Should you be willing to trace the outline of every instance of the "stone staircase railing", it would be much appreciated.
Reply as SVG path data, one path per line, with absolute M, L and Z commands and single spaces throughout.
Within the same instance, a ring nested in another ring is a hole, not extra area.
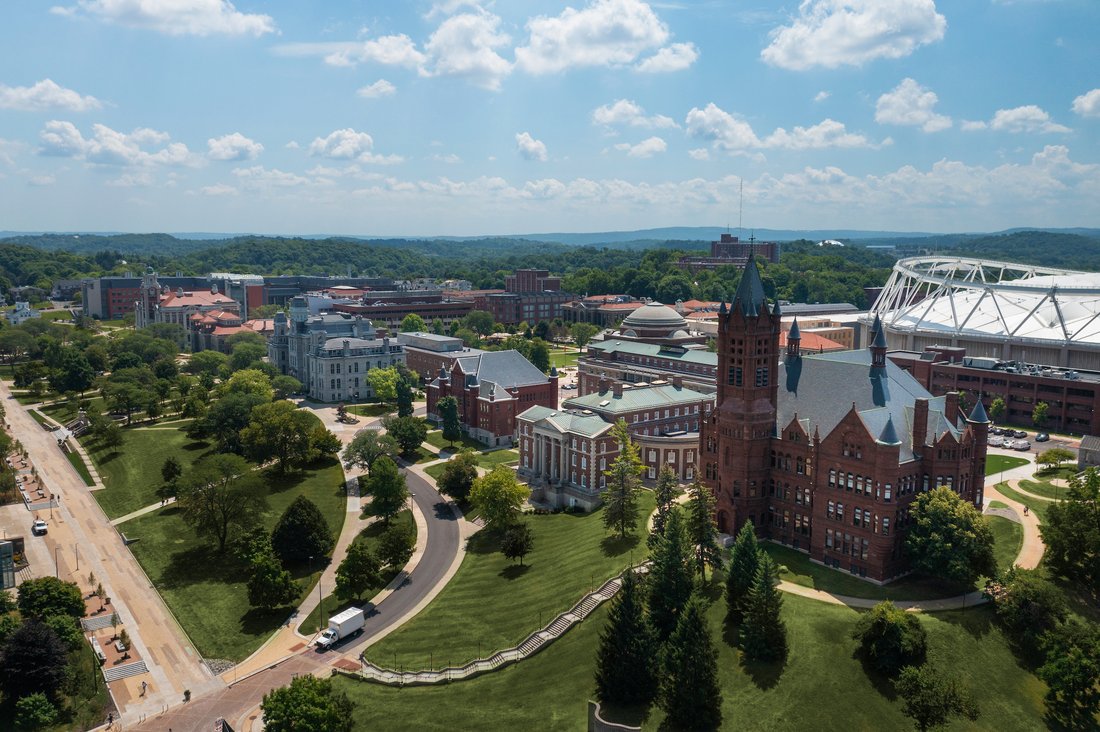
M 479 658 L 459 667 L 448 667 L 437 670 L 401 671 L 376 665 L 361 655 L 362 670 L 347 675 L 391 686 L 426 685 L 472 678 L 524 660 L 548 645 L 591 614 L 598 607 L 616 594 L 622 585 L 621 574 L 608 580 L 596 590 L 583 596 L 571 609 L 556 616 L 543 628 L 532 633 L 515 647 L 500 650 L 485 658 Z M 648 572 L 648 563 L 623 571 Z

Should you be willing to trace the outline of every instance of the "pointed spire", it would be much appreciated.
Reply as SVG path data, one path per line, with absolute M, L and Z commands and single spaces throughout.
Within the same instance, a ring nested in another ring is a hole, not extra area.
M 885 445 L 900 445 L 901 441 L 898 435 L 891 416 L 890 415 L 881 433 L 876 442 Z
M 718 312 L 718 313 L 722 315 L 727 314 L 728 310 L 724 299 L 720 302 L 720 306 Z
M 551 378 L 552 377 L 556 377 L 558 376 L 558 372 L 556 366 L 552 366 L 549 374 Z
M 772 312 L 773 316 L 778 317 L 782 316 L 780 305 L 778 298 L 777 298 L 774 304 L 773 310 Z
M 872 344 L 873 348 L 887 349 L 887 343 L 884 330 L 880 323 L 877 331 L 875 334 Z
M 765 305 L 765 295 L 759 271 L 754 257 L 750 256 L 747 262 L 743 273 L 731 303 L 731 310 L 737 306 L 745 316 L 758 316 L 761 308 Z
M 981 399 L 979 397 L 968 419 L 968 422 L 980 424 L 989 424 L 990 421 Z
M 799 328 L 796 317 L 787 335 L 787 355 L 789 359 L 799 358 L 800 354 L 800 342 L 801 340 Z
M 797 319 L 797 316 L 792 323 L 788 336 L 788 340 L 800 340 L 800 331 Z

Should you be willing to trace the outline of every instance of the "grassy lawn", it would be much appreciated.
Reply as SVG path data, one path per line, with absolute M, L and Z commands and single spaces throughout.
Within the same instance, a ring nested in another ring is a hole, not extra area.
M 66 400 L 62 402 L 48 405 L 41 407 L 41 411 L 55 420 L 60 422 L 65 423 L 75 418 L 79 411 L 81 401 L 86 401 L 91 405 L 96 405 L 102 413 L 106 407 L 104 399 L 98 396 L 84 400 L 79 399 L 71 400 Z
M 851 609 L 786 595 L 783 613 L 789 630 L 790 654 L 784 666 L 742 664 L 736 650 L 723 641 L 724 604 L 720 599 L 711 606 L 708 616 L 719 655 L 720 688 L 723 694 L 723 726 L 724 730 L 912 730 L 888 681 L 867 676 L 854 653 L 856 645 L 849 635 L 859 615 Z M 577 730 L 585 727 L 586 701 L 593 696 L 596 643 L 607 616 L 606 605 L 529 661 L 474 679 L 436 687 L 393 688 L 336 677 L 335 684 L 354 700 L 356 729 L 435 730 L 468 729 L 491 730 Z M 918 617 L 928 632 L 932 659 L 953 669 L 968 682 L 979 700 L 981 716 L 976 724 L 953 724 L 948 729 L 993 729 L 1006 732 L 1043 729 L 1043 684 L 1017 664 L 987 607 Z M 663 715 L 654 708 L 642 724 L 645 730 L 658 730 Z M 980 679 L 996 679 L 996 683 L 982 683 Z
M 1008 470 L 1028 464 L 1031 461 L 1025 458 L 995 454 L 987 454 L 985 473 L 988 476 L 999 473 L 1004 470 Z
M 357 599 L 350 600 L 339 598 L 333 593 L 325 595 L 319 607 L 315 608 L 299 625 L 299 633 L 310 634 L 319 630 L 318 622 L 322 620 L 322 615 L 326 619 L 349 607 L 363 605 L 371 596 L 387 586 L 397 574 L 398 570 L 386 568 L 381 574 L 380 581 L 369 589 L 361 600 Z M 355 538 L 354 543 L 366 545 L 376 552 L 385 526 L 379 521 L 366 528 Z M 395 517 L 392 523 L 407 526 L 415 537 L 416 531 L 415 521 L 410 510 L 402 510 Z
M 1045 522 L 1047 508 L 1051 502 L 1025 496 L 1010 488 L 1007 483 L 1000 483 L 995 486 L 997 491 L 1007 498 L 1029 507 L 1031 511 L 1037 514 L 1041 522 Z
M 846 572 L 828 568 L 812 562 L 807 554 L 772 542 L 762 542 L 762 546 L 783 569 L 781 579 L 800 585 L 839 595 L 871 599 L 911 600 L 950 597 L 960 594 L 965 588 L 920 575 L 909 575 L 883 586 L 863 580 Z
M 1034 475 L 1034 479 L 1021 481 L 1021 487 L 1028 492 L 1054 499 L 1060 499 L 1065 497 L 1068 490 L 1068 480 L 1078 472 L 1075 467 L 1064 467 L 1058 468 L 1041 470 Z M 1066 481 L 1067 486 L 1058 486 L 1053 483 L 1055 479 Z
M 477 451 L 485 449 L 485 445 L 465 435 L 462 436 L 460 440 L 455 441 L 453 447 L 443 438 L 441 430 L 433 430 L 427 434 L 426 442 L 439 449 L 457 451 L 463 448 L 468 448 Z
M 581 354 L 581 351 L 574 351 L 564 352 L 554 350 L 550 356 L 550 364 L 558 368 L 576 366 L 578 359 Z
M 534 535 L 534 547 L 522 567 L 505 558 L 498 550 L 498 540 L 483 530 L 469 540 L 468 551 L 457 574 L 429 607 L 400 629 L 368 649 L 367 656 L 381 664 L 393 665 L 395 651 L 398 663 L 407 668 L 428 668 L 431 653 L 437 663 L 463 663 L 476 657 L 480 648 L 482 655 L 517 644 L 530 633 L 576 603 L 586 593 L 623 569 L 630 561 L 641 562 L 648 552 L 640 531 L 636 541 L 621 542 L 609 536 L 603 527 L 601 510 L 590 514 L 557 514 L 526 517 Z M 647 517 L 654 507 L 654 497 L 648 490 L 642 494 L 642 513 Z
M 478 455 L 478 466 L 491 470 L 498 465 L 511 465 L 518 464 L 519 458 L 518 450 L 512 449 L 507 450 L 498 450 L 491 452 Z
M 1021 524 L 1006 518 L 998 516 L 986 516 L 994 536 L 994 553 L 998 569 L 1003 570 L 1010 568 L 1018 555 L 1023 543 L 1023 529 Z
M 106 489 L 93 494 L 109 518 L 115 518 L 158 502 L 157 490 L 161 484 L 161 469 L 166 459 L 172 454 L 178 458 L 186 471 L 197 460 L 210 452 L 212 446 L 208 442 L 191 440 L 182 429 L 152 429 L 132 428 L 122 430 L 123 444 L 114 448 L 103 447 L 89 438 L 82 441 L 94 463 Z
M 94 481 L 88 469 L 80 455 L 75 452 L 68 452 L 66 455 L 69 461 L 73 466 L 81 477 L 87 486 L 91 487 L 95 485 Z
M 396 406 L 379 404 L 363 404 L 359 405 L 348 405 L 346 410 L 350 413 L 361 416 L 370 417 L 377 417 L 384 416 L 391 413 L 396 413 Z
M 290 607 L 268 613 L 249 607 L 246 590 L 247 570 L 231 556 L 218 554 L 214 544 L 200 537 L 183 521 L 180 510 L 174 505 L 136 518 L 125 524 L 126 537 L 137 540 L 130 548 L 203 658 L 244 659 L 288 618 Z M 343 473 L 337 461 L 333 460 L 314 468 L 285 476 L 269 473 L 263 482 L 267 506 L 263 519 L 264 526 L 270 530 L 290 503 L 300 494 L 314 501 L 328 519 L 334 535 L 339 535 L 346 513 L 346 500 L 343 488 Z M 287 567 L 297 579 L 303 580 L 303 596 L 312 589 L 316 574 L 311 575 L 308 563 Z
M 1007 504 L 1001 501 L 994 500 L 989 502 L 989 508 L 1002 508 L 1002 509 L 1006 508 L 1010 508 Z

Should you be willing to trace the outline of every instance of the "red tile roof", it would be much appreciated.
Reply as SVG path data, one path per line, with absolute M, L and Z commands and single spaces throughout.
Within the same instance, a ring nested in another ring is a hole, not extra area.
M 801 332 L 800 350 L 808 353 L 825 352 L 842 350 L 846 350 L 845 346 L 816 334 L 807 332 Z M 782 331 L 780 334 L 779 345 L 782 350 L 786 348 L 788 331 Z

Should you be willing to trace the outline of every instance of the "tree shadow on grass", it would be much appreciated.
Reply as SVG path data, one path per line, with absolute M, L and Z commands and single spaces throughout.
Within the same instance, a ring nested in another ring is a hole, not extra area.
M 508 580 L 515 580 L 527 574 L 531 569 L 532 565 L 528 564 L 519 565 L 513 564 L 504 568 L 499 572 L 499 576 Z
M 857 646 L 852 654 L 852 658 L 860 663 L 861 667 L 867 678 L 878 693 L 891 702 L 897 701 L 898 696 L 894 682 L 894 679 L 879 672 Z
M 103 455 L 98 457 L 96 461 L 98 465 L 104 465 L 113 461 L 122 455 L 122 452 L 118 450 L 112 450 L 112 451 Z
M 206 441 L 200 440 L 194 440 L 183 445 L 182 444 L 182 449 L 189 452 L 193 452 L 201 450 L 206 450 L 210 448 L 210 444 Z
M 601 542 L 601 549 L 604 555 L 608 557 L 613 557 L 622 555 L 635 549 L 640 542 L 640 538 L 636 535 L 630 535 L 621 538 L 616 535 L 605 537 Z
M 937 613 L 936 617 L 940 620 L 953 624 L 964 630 L 975 639 L 982 639 L 991 633 L 994 628 L 994 613 L 990 605 L 984 604 L 963 609 L 947 612 Z
M 242 563 L 235 559 L 229 551 L 220 554 L 214 545 L 203 545 L 173 553 L 164 570 L 156 581 L 161 588 L 173 589 L 201 582 L 220 582 L 228 584 L 239 582 L 245 573 Z
M 467 542 L 467 551 L 471 553 L 480 554 L 491 554 L 499 551 L 502 537 L 500 532 L 487 529 L 482 529 L 470 537 Z
M 293 606 L 286 606 L 269 610 L 265 610 L 258 608 L 252 608 L 242 615 L 240 621 L 240 629 L 242 633 L 253 636 L 264 635 L 270 633 L 283 624 L 288 616 L 294 610 Z
M 768 690 L 773 688 L 779 683 L 786 665 L 786 655 L 774 661 L 760 661 L 750 660 L 742 653 L 739 660 L 741 668 L 750 678 L 756 687 L 762 690 Z

